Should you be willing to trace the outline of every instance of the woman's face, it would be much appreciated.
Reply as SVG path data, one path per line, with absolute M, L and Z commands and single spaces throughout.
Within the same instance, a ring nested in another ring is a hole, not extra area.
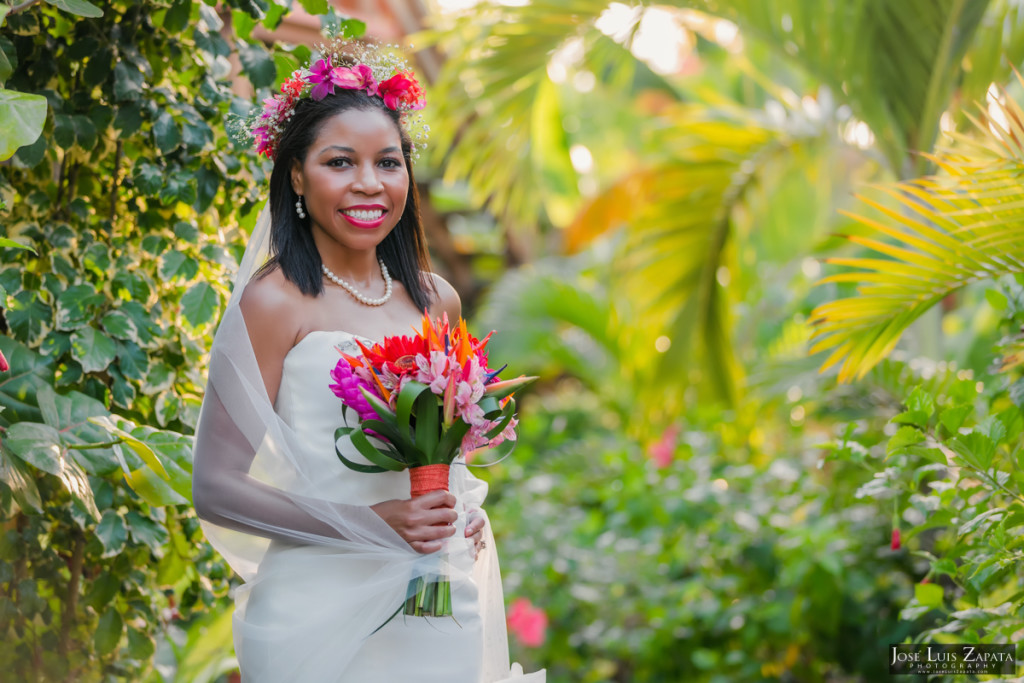
M 352 109 L 335 115 L 324 122 L 303 163 L 296 162 L 291 173 L 293 188 L 302 196 L 317 244 L 325 237 L 351 249 L 362 250 L 373 248 L 396 226 L 404 210 L 408 192 L 409 178 L 402 152 L 399 132 L 394 122 L 380 110 L 356 110 Z

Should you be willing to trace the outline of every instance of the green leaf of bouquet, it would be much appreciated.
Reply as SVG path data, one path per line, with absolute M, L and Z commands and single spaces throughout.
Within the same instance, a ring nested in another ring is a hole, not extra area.
M 397 428 L 399 424 L 397 421 L 395 413 L 391 411 L 390 406 L 375 394 L 364 387 L 360 386 L 360 391 L 377 414 L 381 420 Z
M 79 16 L 93 18 L 103 17 L 103 12 L 100 8 L 86 0 L 44 0 L 49 4 L 63 11 Z
M 383 453 L 370 443 L 366 435 L 361 430 L 356 429 L 349 436 L 351 442 L 362 455 L 372 463 L 389 471 L 400 471 L 407 468 L 407 463 L 397 460 Z
M 335 444 L 336 453 L 343 464 L 355 471 L 366 473 L 379 473 L 389 471 L 385 468 L 380 466 L 357 463 L 349 460 Z M 335 443 L 343 436 L 348 436 L 351 440 L 351 435 L 359 431 L 357 428 L 338 428 L 335 433 Z
M 442 434 L 441 438 L 434 451 L 431 462 L 438 463 L 450 463 L 454 457 L 454 454 L 460 446 L 463 438 L 470 428 L 469 424 L 459 418 Z
M 42 132 L 47 113 L 47 100 L 44 96 L 0 89 L 0 119 L 3 123 L 0 127 L 0 162 L 8 160 L 21 147 L 35 142 Z
M 510 400 L 505 405 L 500 414 L 500 421 L 491 429 L 485 433 L 486 438 L 492 439 L 499 435 L 508 425 L 514 416 L 514 412 L 515 406 L 514 402 Z M 487 418 L 493 420 L 496 418 Z
M 0 237 L 0 247 L 6 247 L 13 248 L 22 249 L 30 251 L 35 254 L 36 250 L 32 247 L 28 245 L 24 245 L 17 242 L 9 238 Z
M 516 440 L 505 440 L 495 447 L 487 449 L 491 458 L 489 462 L 485 463 L 474 462 L 469 464 L 469 466 L 476 467 L 488 467 L 496 464 L 510 455 L 518 443 Z
M 412 412 L 416 400 L 423 391 L 429 391 L 429 385 L 414 381 L 408 381 L 402 388 L 396 402 L 396 411 L 398 424 L 403 427 L 410 424 Z
M 381 420 L 369 419 L 364 419 L 360 424 L 360 429 L 374 431 L 384 436 L 395 445 L 401 446 L 407 451 L 412 449 L 414 445 L 412 441 L 402 435 L 396 427 Z
M 428 464 L 438 464 L 429 458 L 434 454 L 439 439 L 440 415 L 441 407 L 435 394 L 427 386 L 428 391 L 420 392 L 415 403 L 417 421 L 415 431 L 415 439 L 418 450 L 428 456 Z

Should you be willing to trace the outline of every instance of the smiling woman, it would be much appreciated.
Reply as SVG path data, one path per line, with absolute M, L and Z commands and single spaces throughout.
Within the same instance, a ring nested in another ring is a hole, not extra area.
M 282 95 L 269 99 L 251 131 L 259 148 L 275 159 L 270 184 L 269 221 L 261 220 L 243 259 L 233 295 L 211 350 L 210 378 L 196 435 L 193 487 L 195 507 L 210 538 L 247 582 L 238 592 L 234 628 L 236 650 L 245 681 L 347 681 L 363 683 L 426 680 L 493 682 L 505 680 L 542 681 L 543 673 L 510 677 L 501 588 L 491 531 L 481 507 L 487 488 L 463 467 L 453 467 L 449 489 L 410 499 L 407 471 L 366 474 L 346 468 L 334 453 L 337 446 L 355 461 L 361 458 L 347 442 L 336 442 L 335 430 L 348 425 L 329 387 L 339 350 L 358 354 L 356 340 L 398 335 L 420 320 L 424 309 L 456 319 L 461 313 L 459 297 L 447 282 L 430 272 L 412 169 L 413 147 L 405 114 L 422 105 L 422 93 L 412 76 L 370 51 L 357 60 L 333 47 L 317 63 L 285 82 Z M 405 601 L 410 578 L 425 576 L 437 565 L 424 559 L 444 546 L 451 565 L 453 619 L 390 618 Z

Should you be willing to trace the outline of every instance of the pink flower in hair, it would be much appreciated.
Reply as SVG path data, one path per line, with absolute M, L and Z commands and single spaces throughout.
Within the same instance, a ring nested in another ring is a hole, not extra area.
M 383 98 L 386 106 L 395 111 L 404 105 L 404 109 L 416 110 L 424 108 L 425 102 L 424 91 L 415 78 L 410 72 L 400 72 L 376 86 L 378 94 Z
M 329 60 L 321 59 L 312 66 L 308 80 L 310 83 L 315 84 L 310 94 L 311 98 L 318 101 L 333 93 L 334 88 L 334 84 L 331 77 L 332 73 L 332 68 Z
M 346 89 L 364 90 L 370 95 L 375 94 L 377 87 L 377 83 L 369 66 L 362 64 L 358 64 L 353 67 L 335 67 L 331 72 L 331 82 L 341 88 Z
M 267 126 L 262 126 L 253 130 L 253 134 L 256 144 L 256 149 L 258 154 L 262 154 L 268 157 L 272 157 L 272 146 L 270 130 Z

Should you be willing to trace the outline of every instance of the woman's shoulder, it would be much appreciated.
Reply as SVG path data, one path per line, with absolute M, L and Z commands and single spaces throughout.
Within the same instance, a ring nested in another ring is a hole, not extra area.
M 289 320 L 294 320 L 301 307 L 302 299 L 300 290 L 286 278 L 280 268 L 273 268 L 247 283 L 239 301 L 239 305 L 248 323 L 259 327 L 286 328 Z
M 426 275 L 431 278 L 438 295 L 437 299 L 433 303 L 430 309 L 431 315 L 435 317 L 440 316 L 442 312 L 446 312 L 450 320 L 457 320 L 461 315 L 461 300 L 457 291 L 450 283 L 437 273 L 429 272 L 424 271 Z

